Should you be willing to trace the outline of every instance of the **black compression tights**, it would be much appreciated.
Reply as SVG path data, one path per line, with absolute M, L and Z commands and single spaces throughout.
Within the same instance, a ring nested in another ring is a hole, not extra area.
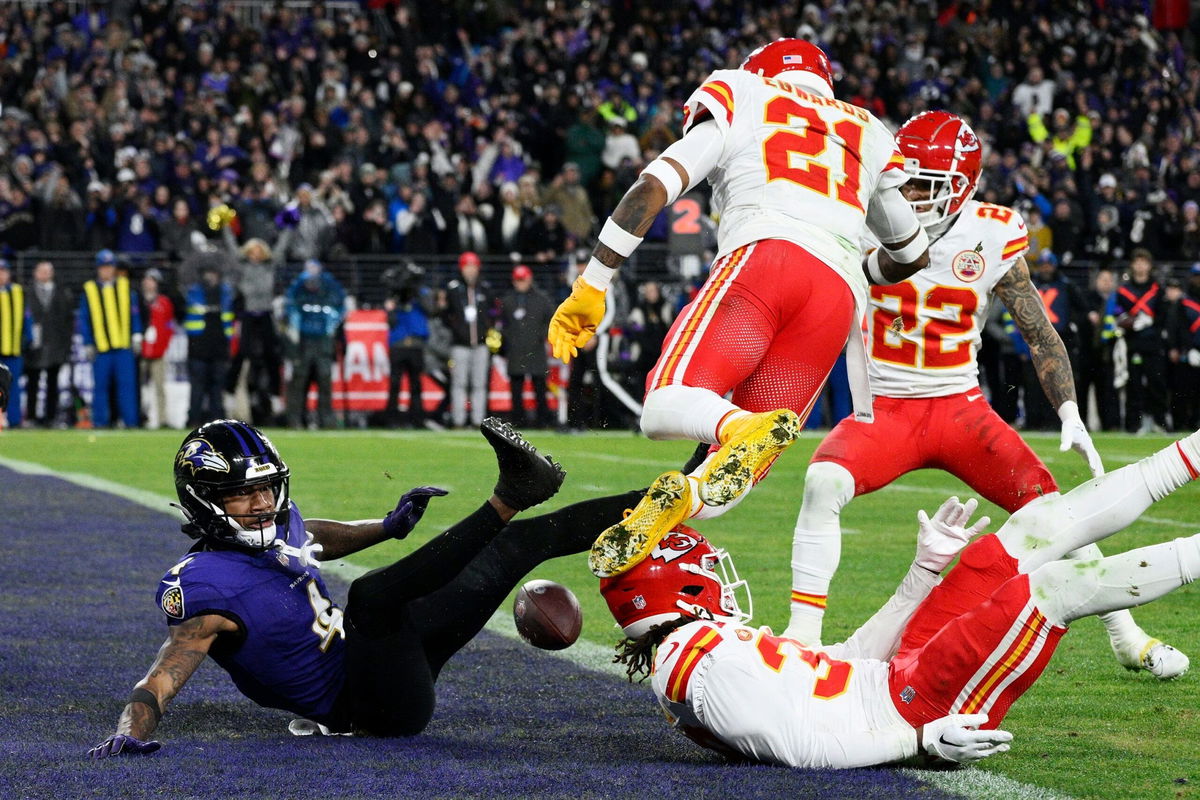
M 435 706 L 434 682 L 447 660 L 480 631 L 499 605 L 529 571 L 548 559 L 586 551 L 603 529 L 621 519 L 623 511 L 639 502 L 640 491 L 582 502 L 545 515 L 504 525 L 492 506 L 486 505 L 413 553 L 391 565 L 370 572 L 352 583 L 346 610 L 347 648 L 347 685 L 340 700 L 357 730 L 385 736 L 413 735 L 426 728 Z

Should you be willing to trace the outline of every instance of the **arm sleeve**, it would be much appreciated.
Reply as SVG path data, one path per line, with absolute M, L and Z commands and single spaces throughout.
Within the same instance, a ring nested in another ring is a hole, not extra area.
M 724 150 L 725 133 L 714 119 L 706 119 L 689 129 L 683 137 L 669 146 L 660 154 L 659 159 L 669 157 L 681 165 L 686 171 L 689 181 L 681 195 L 693 188 L 706 178 L 717 165 Z
M 914 563 L 888 602 L 843 643 L 833 645 L 823 649 L 829 656 L 841 660 L 853 658 L 869 658 L 887 661 L 894 655 L 905 627 L 920 604 L 940 581 L 940 577 Z
M 915 234 L 920 225 L 915 213 L 896 186 L 876 191 L 867 209 L 866 223 L 869 230 L 883 245 L 894 244 L 903 241 Z
M 796 753 L 789 758 L 790 766 L 802 768 L 858 768 L 895 762 L 917 755 L 917 731 L 907 724 L 886 729 L 840 733 L 835 733 L 813 729 L 808 729 L 797 744 Z

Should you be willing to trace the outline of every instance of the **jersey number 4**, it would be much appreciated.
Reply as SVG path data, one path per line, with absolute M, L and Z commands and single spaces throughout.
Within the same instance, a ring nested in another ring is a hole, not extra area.
M 817 678 L 812 691 L 812 697 L 819 699 L 832 699 L 844 695 L 854 667 L 848 662 L 831 659 L 824 653 L 807 650 L 801 643 L 793 639 L 760 633 L 756 645 L 758 651 L 765 665 L 777 673 L 781 670 L 787 657 L 783 650 L 788 647 L 801 661 L 809 666 L 816 674 Z
M 763 152 L 768 181 L 785 180 L 799 184 L 825 196 L 831 196 L 863 212 L 864 208 L 859 198 L 861 178 L 861 148 L 865 127 L 852 119 L 840 119 L 830 127 L 814 107 L 803 105 L 793 97 L 779 96 L 766 103 L 764 118 L 766 124 L 794 127 L 797 120 L 803 121 L 802 133 L 792 129 L 776 131 L 763 141 Z M 831 185 L 831 170 L 820 159 L 834 137 L 841 142 L 842 151 L 841 168 L 844 178 Z M 795 164 L 794 155 L 803 163 Z
M 943 350 L 943 339 L 948 336 L 961 337 L 971 332 L 975 325 L 974 314 L 978 306 L 978 296 L 974 290 L 959 287 L 935 286 L 924 296 L 924 309 L 943 313 L 948 307 L 957 311 L 953 319 L 931 318 L 926 320 L 918 337 L 921 346 L 911 339 L 900 338 L 898 334 L 916 329 L 921 323 L 918 314 L 918 289 L 909 281 L 896 284 L 871 287 L 872 303 L 877 306 L 873 311 L 871 325 L 871 356 L 879 361 L 903 366 L 942 369 L 964 366 L 971 361 L 971 341 L 963 340 L 949 350 Z

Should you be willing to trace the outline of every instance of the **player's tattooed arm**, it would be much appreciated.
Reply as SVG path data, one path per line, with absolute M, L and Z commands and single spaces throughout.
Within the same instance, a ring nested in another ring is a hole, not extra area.
M 1032 360 L 1040 382 L 1049 401 L 1057 410 L 1064 402 L 1076 400 L 1074 379 L 1067 351 L 1061 338 L 1050 322 L 1040 295 L 1032 283 L 1027 263 L 1022 256 L 996 286 L 995 293 L 1009 311 L 1017 328 L 1029 347 Z
M 626 193 L 611 215 L 611 219 L 624 230 L 638 237 L 643 237 L 649 229 L 653 221 L 666 205 L 667 195 L 666 187 L 656 176 L 643 174 Z M 619 268 L 625 258 L 601 242 L 596 245 L 593 255 L 608 268 Z M 672 158 L 663 159 L 674 168 L 685 187 L 689 185 L 690 179 L 685 168 Z
M 204 659 L 219 633 L 236 631 L 238 626 L 230 620 L 214 613 L 191 618 L 171 628 L 169 636 L 161 647 L 145 678 L 134 687 L 135 691 L 142 690 L 149 692 L 157 703 L 157 709 L 151 706 L 147 700 L 132 699 L 125 707 L 118 721 L 116 733 L 129 735 L 141 740 L 147 740 L 158 725 L 159 717 Z
M 305 530 L 313 535 L 314 541 L 322 547 L 319 557 L 320 561 L 329 561 L 344 557 L 389 539 L 381 520 L 366 520 L 347 522 L 323 519 L 306 519 Z

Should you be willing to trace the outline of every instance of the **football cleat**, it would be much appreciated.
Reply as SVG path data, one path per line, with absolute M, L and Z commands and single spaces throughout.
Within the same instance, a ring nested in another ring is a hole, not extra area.
M 1161 680 L 1168 680 L 1180 677 L 1188 671 L 1190 664 L 1188 656 L 1177 649 L 1155 638 L 1149 638 L 1140 646 L 1119 647 L 1113 642 L 1112 648 L 1118 662 L 1127 669 L 1133 671 L 1144 670 Z
M 496 453 L 500 474 L 494 492 L 505 504 L 517 510 L 523 510 L 542 503 L 557 493 L 565 478 L 565 470 L 549 456 L 544 456 L 507 422 L 492 417 L 484 420 L 480 427 L 480 431 Z
M 699 498 L 705 505 L 720 506 L 730 503 L 751 487 L 756 479 L 761 476 L 776 458 L 799 437 L 802 427 L 799 417 L 792 410 L 783 409 L 775 411 L 753 414 L 730 421 L 723 426 L 720 432 L 722 445 L 713 456 L 699 478 Z
M 589 555 L 589 567 L 598 578 L 612 577 L 624 573 L 645 559 L 664 536 L 687 517 L 691 509 L 691 489 L 689 479 L 678 471 L 670 471 L 659 476 L 651 485 L 638 505 L 620 522 L 604 530 L 595 541 Z

